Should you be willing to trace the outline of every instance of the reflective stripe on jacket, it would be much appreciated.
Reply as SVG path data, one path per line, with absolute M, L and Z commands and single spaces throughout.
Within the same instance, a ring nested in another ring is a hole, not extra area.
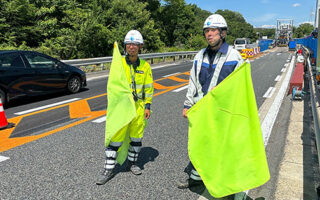
M 151 104 L 152 102 L 152 98 L 154 90 L 153 85 L 153 80 L 151 68 L 149 64 L 145 60 L 141 59 L 140 58 L 139 67 L 138 65 L 134 71 L 134 69 L 132 65 L 128 65 L 126 61 L 125 57 L 123 57 L 122 60 L 126 73 L 127 78 L 131 88 L 131 92 L 133 92 L 134 88 L 132 80 L 133 78 L 135 79 L 136 87 L 136 92 L 139 99 L 144 99 L 145 104 Z
M 238 67 L 244 62 L 239 52 L 228 45 L 227 51 L 223 53 L 219 51 L 216 55 L 213 64 L 215 68 L 214 73 L 209 86 L 208 91 L 212 89 L 224 79 Z M 190 75 L 188 89 L 186 96 L 186 99 L 184 103 L 184 108 L 190 108 L 201 99 L 204 95 L 201 84 L 199 80 L 199 76 L 202 66 L 207 64 L 209 61 L 208 55 L 204 54 L 206 47 L 198 52 L 194 59 L 193 66 L 190 71 Z

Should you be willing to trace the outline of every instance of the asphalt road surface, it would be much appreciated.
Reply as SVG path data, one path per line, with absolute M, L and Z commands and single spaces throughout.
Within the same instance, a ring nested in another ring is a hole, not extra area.
M 188 121 L 182 117 L 181 113 L 186 92 L 185 86 L 188 81 L 188 73 L 193 62 L 185 62 L 154 68 L 153 73 L 156 88 L 152 106 L 152 114 L 145 132 L 143 144 L 138 163 L 144 170 L 142 175 L 136 177 L 126 169 L 125 165 L 116 167 L 117 175 L 103 186 L 97 186 L 95 183 L 103 168 L 105 156 L 104 149 L 104 141 L 105 123 L 104 119 L 107 102 L 106 90 L 107 78 L 96 79 L 89 81 L 86 89 L 77 94 L 69 95 L 62 93 L 31 99 L 20 99 L 11 103 L 5 111 L 9 121 L 16 122 L 16 128 L 0 131 L 0 199 L 161 199 L 196 199 L 200 198 L 199 191 L 179 190 L 176 186 L 177 181 L 187 178 L 186 169 L 189 162 L 187 150 Z M 258 108 L 262 106 L 266 99 L 271 98 L 278 92 L 273 88 L 277 82 L 276 77 L 286 73 L 283 69 L 291 55 L 286 50 L 281 49 L 277 51 L 268 53 L 252 61 L 252 76 Z M 271 175 L 275 172 L 279 164 L 279 156 L 285 143 L 285 136 L 272 134 L 267 149 L 268 158 Z M 272 132 L 286 131 L 288 122 L 287 114 L 290 109 L 290 102 L 287 96 L 284 100 L 278 117 L 281 121 Z M 265 192 L 261 193 L 252 191 L 252 195 L 269 195 L 273 189 L 273 181 L 271 180 Z M 53 106 L 50 104 L 68 101 L 60 105 Z

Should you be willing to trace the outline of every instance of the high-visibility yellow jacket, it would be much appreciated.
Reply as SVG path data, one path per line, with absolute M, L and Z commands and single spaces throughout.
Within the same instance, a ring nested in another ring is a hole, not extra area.
M 139 99 L 144 101 L 146 105 L 147 106 L 145 107 L 150 109 L 150 106 L 152 102 L 152 98 L 154 90 L 153 85 L 153 78 L 151 68 L 149 64 L 149 63 L 142 59 L 138 59 L 136 64 L 135 62 L 136 66 L 135 70 L 133 65 L 128 58 L 124 57 L 122 59 L 123 65 L 125 69 L 127 78 L 130 85 L 131 89 L 132 92 L 136 92 L 137 96 Z M 135 81 L 135 89 L 134 87 L 133 82 L 133 78 Z

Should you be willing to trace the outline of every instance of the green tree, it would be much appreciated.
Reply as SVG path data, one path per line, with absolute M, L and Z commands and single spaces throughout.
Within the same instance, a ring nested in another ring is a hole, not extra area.
M 254 28 L 254 31 L 257 33 L 259 33 L 260 37 L 265 36 L 267 36 L 269 40 L 270 39 L 274 39 L 275 33 L 275 28 Z
M 300 24 L 299 27 L 295 28 L 294 27 L 293 36 L 295 38 L 302 38 L 311 34 L 311 33 L 314 29 L 313 25 L 312 25 L 308 23 L 302 23 L 304 24 Z
M 122 51 L 123 49 L 123 41 L 126 33 L 130 30 L 135 29 L 141 32 L 144 38 L 145 43 L 143 52 L 155 52 L 166 49 L 184 50 L 188 50 L 192 49 L 197 50 L 206 46 L 206 42 L 202 32 L 204 20 L 212 13 L 201 9 L 194 4 L 186 4 L 184 0 L 0 0 L 0 49 L 33 49 L 50 55 L 55 57 L 64 59 L 83 58 L 106 56 L 111 56 L 114 41 L 118 41 Z M 248 37 L 253 40 L 257 37 L 255 31 L 251 25 L 246 22 L 240 13 L 227 10 L 218 10 L 217 13 L 222 14 L 227 20 L 229 27 L 227 42 L 231 44 L 236 37 Z
M 252 25 L 246 22 L 243 16 L 238 12 L 233 11 L 229 10 L 225 9 L 227 10 L 217 10 L 215 13 L 222 15 L 226 20 L 228 25 L 228 33 L 226 39 L 227 43 L 229 44 L 233 44 L 234 40 L 237 38 L 250 38 L 252 42 L 253 41 L 257 39 L 258 37 L 255 32 Z
M 32 4 L 30 4 L 28 0 L 15 0 L 11 1 L 1 0 L 0 5 L 1 5 L 0 10 L 0 42 L 5 43 L 12 46 L 17 46 L 21 45 L 24 41 L 27 43 L 26 45 L 33 47 L 38 45 L 38 39 L 37 37 L 39 33 L 34 29 L 36 16 L 35 17 L 36 7 Z

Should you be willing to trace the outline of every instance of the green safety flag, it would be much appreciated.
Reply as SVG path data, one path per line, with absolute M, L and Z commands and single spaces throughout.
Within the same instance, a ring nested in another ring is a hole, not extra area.
M 231 74 L 191 108 L 188 110 L 187 114 L 189 121 L 189 128 L 188 151 L 190 159 L 195 168 L 201 177 L 206 187 L 211 195 L 218 198 L 257 187 L 267 182 L 270 176 L 265 151 L 253 86 L 251 76 L 251 71 L 250 64 L 245 62 Z
M 122 60 L 121 54 L 120 54 L 117 42 L 115 42 L 114 45 L 113 56 L 109 75 L 107 87 L 107 97 L 108 101 L 107 110 L 106 120 L 105 141 L 105 148 L 109 145 L 112 137 L 121 129 L 129 124 L 137 115 L 136 110 L 135 103 L 133 99 L 129 83 L 128 82 Z M 126 160 L 129 141 L 129 136 L 127 132 L 125 138 L 125 139 L 120 149 L 118 150 L 119 152 L 117 159 L 118 163 L 121 164 Z

